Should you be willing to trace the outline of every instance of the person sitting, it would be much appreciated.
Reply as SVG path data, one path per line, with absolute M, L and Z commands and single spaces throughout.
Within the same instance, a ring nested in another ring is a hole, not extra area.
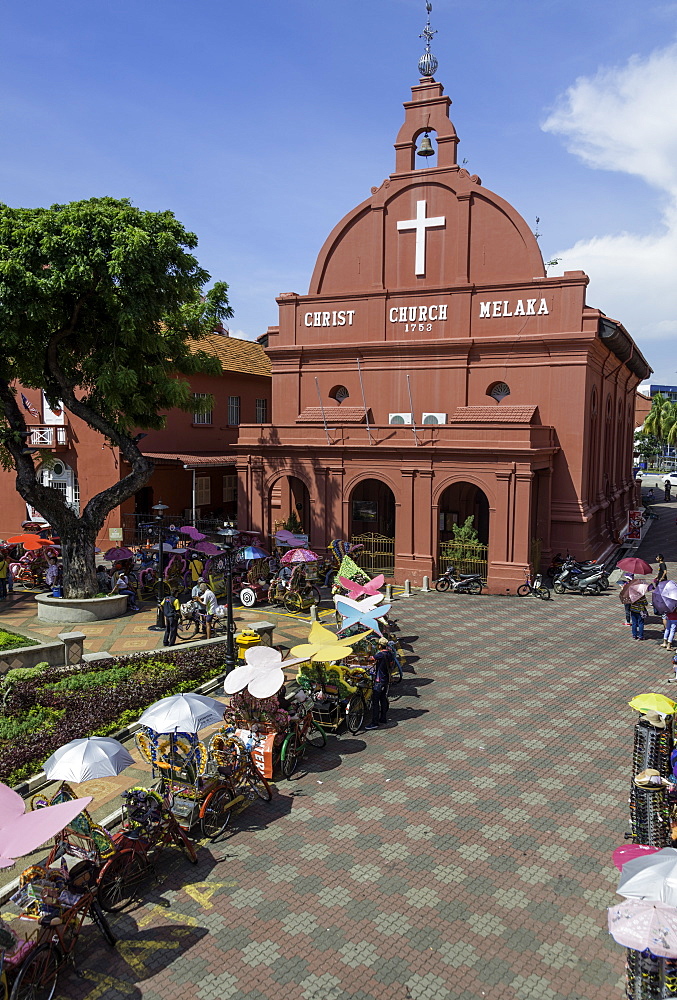
M 100 593 L 104 594 L 109 592 L 112 584 L 110 575 L 104 565 L 101 564 L 97 566 L 96 571 L 97 584 Z
M 136 597 L 129 584 L 129 579 L 124 571 L 120 570 L 118 574 L 109 596 L 115 596 L 117 594 L 121 596 L 127 596 L 128 600 L 128 609 L 135 612 L 140 610 L 136 601 Z
M 293 573 L 292 567 L 288 565 L 282 565 L 280 568 L 277 579 L 288 590 Z

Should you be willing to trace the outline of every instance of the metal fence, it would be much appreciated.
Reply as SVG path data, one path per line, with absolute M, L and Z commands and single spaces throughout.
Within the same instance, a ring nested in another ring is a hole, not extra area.
M 352 536 L 350 540 L 353 544 L 364 545 L 363 549 L 351 556 L 359 566 L 372 575 L 383 574 L 387 577 L 394 575 L 395 561 L 395 539 L 375 533 L 364 533 L 366 534 Z
M 450 566 L 454 566 L 458 573 L 478 573 L 486 582 L 488 567 L 488 546 L 482 543 L 464 542 L 451 540 L 439 543 L 438 560 L 438 576 Z

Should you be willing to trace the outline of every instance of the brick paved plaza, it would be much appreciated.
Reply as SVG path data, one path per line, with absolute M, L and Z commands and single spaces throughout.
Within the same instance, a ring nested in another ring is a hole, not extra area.
M 438 1000 L 448 997 L 514 1000 L 595 1000 L 622 997 L 623 953 L 607 935 L 605 907 L 617 899 L 611 852 L 623 839 L 634 716 L 625 703 L 644 689 L 668 693 L 669 655 L 658 649 L 658 625 L 649 625 L 647 643 L 631 643 L 616 594 L 602 598 L 561 597 L 544 604 L 534 599 L 421 595 L 395 604 L 403 635 L 413 650 L 402 697 L 392 705 L 392 728 L 330 739 L 325 751 L 313 751 L 306 770 L 277 786 L 272 803 L 258 803 L 239 815 L 220 845 L 199 847 L 200 866 L 192 867 L 177 856 L 162 869 L 160 883 L 147 886 L 144 903 L 115 918 L 121 945 L 111 953 L 91 929 L 84 935 L 79 959 L 84 978 L 63 974 L 60 994 L 78 1000 L 198 998 L 202 1000 L 344 1000 Z

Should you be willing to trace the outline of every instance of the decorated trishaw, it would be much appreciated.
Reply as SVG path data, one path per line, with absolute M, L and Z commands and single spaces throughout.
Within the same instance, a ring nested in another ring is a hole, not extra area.
M 98 870 L 96 863 L 88 857 L 66 856 L 53 850 L 44 863 L 26 868 L 20 875 L 18 888 L 10 900 L 19 910 L 18 917 L 7 922 L 0 920 L 0 1000 L 50 1000 L 55 992 L 58 973 L 62 966 L 74 960 L 74 952 L 83 922 L 89 916 L 112 947 L 116 941 L 96 898 Z M 85 809 L 92 797 L 76 798 L 69 788 L 55 805 L 35 803 L 39 807 L 26 814 L 24 802 L 18 794 L 4 785 L 0 785 L 0 867 L 11 867 L 16 858 L 34 851 L 55 835 L 60 844 L 71 835 L 67 832 L 87 830 L 90 819 Z M 95 847 L 87 832 L 82 842 L 88 843 L 87 853 Z

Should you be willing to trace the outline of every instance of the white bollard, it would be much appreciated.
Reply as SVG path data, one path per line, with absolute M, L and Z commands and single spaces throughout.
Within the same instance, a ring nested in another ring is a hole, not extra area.
M 411 590 L 411 582 L 407 578 L 404 582 L 404 591 L 402 595 L 404 597 L 412 597 Z
M 430 582 L 428 576 L 424 576 L 422 586 L 421 591 L 426 593 L 430 591 Z
M 317 622 L 317 606 L 318 605 L 314 604 L 310 606 L 310 622 Z
M 388 603 L 392 602 L 392 584 L 386 584 L 385 589 L 385 602 Z

